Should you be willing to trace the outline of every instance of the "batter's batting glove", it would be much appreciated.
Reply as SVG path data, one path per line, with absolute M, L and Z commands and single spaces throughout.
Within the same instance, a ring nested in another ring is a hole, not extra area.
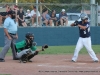
M 44 51 L 44 49 L 48 48 L 48 45 L 44 45 L 43 47 L 42 45 L 42 51 Z
M 74 26 L 77 26 L 78 25 L 78 21 L 77 20 L 74 22 Z

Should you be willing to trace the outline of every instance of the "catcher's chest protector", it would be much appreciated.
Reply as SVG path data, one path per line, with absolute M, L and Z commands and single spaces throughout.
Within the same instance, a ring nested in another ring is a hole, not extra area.
M 31 47 L 32 47 L 32 43 L 29 43 L 27 39 L 26 41 L 25 39 L 26 43 L 25 49 L 27 49 Z
M 28 49 L 32 47 L 32 43 L 28 43 L 28 40 L 24 40 L 26 41 L 25 45 L 26 43 L 25 47 L 19 49 L 22 49 L 20 50 Z

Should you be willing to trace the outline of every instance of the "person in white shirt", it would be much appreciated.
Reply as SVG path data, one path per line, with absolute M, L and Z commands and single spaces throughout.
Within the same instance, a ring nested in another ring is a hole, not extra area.
M 29 27 L 31 24 L 31 16 L 32 18 L 30 10 L 28 9 L 25 16 L 25 21 Z
M 31 17 L 32 16 L 30 10 L 28 8 L 26 15 L 26 17 Z
M 38 17 L 38 22 L 40 26 L 40 14 L 39 10 L 37 14 L 36 11 L 36 6 L 34 6 L 32 12 L 31 10 L 32 21 L 32 25 L 34 25 L 34 22 L 36 18 L 37 15 Z

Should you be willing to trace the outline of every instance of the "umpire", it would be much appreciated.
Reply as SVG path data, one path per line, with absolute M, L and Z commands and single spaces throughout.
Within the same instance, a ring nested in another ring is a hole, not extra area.
M 18 40 L 17 29 L 17 25 L 18 25 L 17 21 L 14 21 L 15 17 L 15 13 L 13 11 L 9 11 L 7 14 L 7 17 L 4 22 L 4 27 L 3 25 L 4 29 L 4 32 L 5 44 L 0 54 L 0 62 L 5 62 L 5 59 L 4 61 L 5 56 L 11 46 L 12 49 L 13 57 L 13 61 L 14 60 L 18 59 L 16 57 L 16 52 L 14 48 L 14 44 L 16 40 L 17 38 Z

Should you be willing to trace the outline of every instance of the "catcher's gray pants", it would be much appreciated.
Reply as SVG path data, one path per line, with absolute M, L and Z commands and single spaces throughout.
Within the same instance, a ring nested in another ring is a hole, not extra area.
M 12 35 L 12 40 L 9 40 L 7 36 L 5 35 L 4 34 L 5 40 L 5 45 L 2 50 L 0 54 L 0 58 L 3 59 L 4 59 L 6 54 L 11 46 L 12 49 L 13 57 L 14 60 L 16 57 L 16 53 L 15 49 L 12 48 L 16 48 L 14 46 L 14 44 L 16 40 L 14 37 L 16 35 Z
M 22 52 L 17 53 L 17 58 L 21 58 L 22 54 L 23 55 L 28 53 L 26 52 L 30 50 L 32 55 L 33 54 L 36 52 L 29 49 L 25 49 L 25 50 L 20 51 Z

